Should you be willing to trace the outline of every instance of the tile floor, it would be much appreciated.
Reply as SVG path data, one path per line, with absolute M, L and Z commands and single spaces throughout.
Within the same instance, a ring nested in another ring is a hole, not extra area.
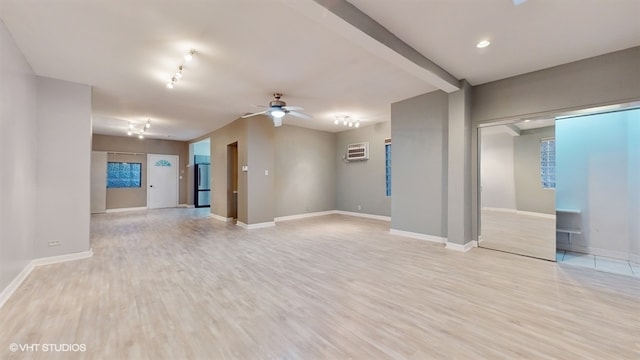
M 592 255 L 562 250 L 557 250 L 556 255 L 556 259 L 558 263 L 575 266 L 592 268 L 601 271 L 623 275 L 634 276 L 640 278 L 640 264 L 628 261 Z

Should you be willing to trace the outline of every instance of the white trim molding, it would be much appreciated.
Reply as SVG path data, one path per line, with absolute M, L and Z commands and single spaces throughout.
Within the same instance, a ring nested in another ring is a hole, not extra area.
M 146 207 L 138 207 L 122 208 L 106 209 L 105 213 L 115 213 L 120 212 L 137 211 L 145 210 L 149 209 L 145 206 Z
M 212 213 L 209 215 L 214 219 L 224 222 L 232 222 L 233 220 L 233 218 L 231 218 L 223 217 L 223 216 Z
M 463 245 L 450 242 L 447 242 L 445 248 L 449 250 L 457 251 L 462 252 L 466 252 L 475 247 L 477 247 L 477 241 L 469 241 Z
M 187 204 L 179 204 L 178 207 L 181 208 L 195 208 L 195 205 Z
M 56 256 L 35 259 L 31 261 L 34 267 L 37 266 L 47 265 L 77 260 L 89 258 L 93 256 L 93 252 L 91 248 L 88 251 L 76 253 L 67 254 Z
M 264 228 L 276 226 L 274 221 L 268 222 L 250 224 L 246 224 L 242 222 L 238 221 L 237 220 L 236 225 L 244 229 L 250 230 Z
M 518 214 L 523 215 L 533 216 L 545 218 L 550 219 L 555 219 L 556 215 L 554 214 L 540 213 L 537 212 L 523 211 L 515 209 L 505 208 L 484 207 L 480 210 L 494 211 L 499 212 L 505 212 Z
M 18 288 L 24 281 L 32 271 L 34 267 L 33 262 L 29 262 L 25 267 L 8 285 L 0 294 L 0 309 L 4 305 Z
M 93 256 L 92 248 L 85 252 L 73 253 L 50 257 L 34 259 L 29 262 L 25 267 L 9 284 L 0 294 L 0 309 L 4 305 L 18 288 L 21 285 L 36 266 L 40 266 L 76 260 L 89 258 Z
M 331 215 L 336 213 L 335 210 L 329 210 L 331 211 L 326 211 L 307 213 L 277 217 L 274 218 L 275 223 L 276 222 L 294 220 L 307 218 L 312 217 Z
M 333 213 L 342 215 L 358 217 L 374 219 L 376 220 L 391 221 L 391 217 L 387 216 L 369 214 L 365 213 L 352 212 L 339 210 L 334 210 Z
M 400 230 L 394 229 L 390 229 L 389 231 L 391 235 L 395 235 L 427 241 L 444 244 L 447 243 L 447 238 L 440 237 L 419 233 L 411 232 Z

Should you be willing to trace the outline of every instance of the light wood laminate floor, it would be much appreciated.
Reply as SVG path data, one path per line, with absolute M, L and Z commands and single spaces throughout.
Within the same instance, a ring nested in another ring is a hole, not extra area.
M 45 359 L 509 359 L 640 359 L 640 280 L 634 278 L 556 264 L 551 262 L 478 248 L 465 253 L 443 249 L 443 245 L 388 234 L 389 222 L 334 215 L 278 223 L 276 227 L 248 231 L 210 218 L 206 209 L 169 209 L 92 216 L 92 258 L 36 268 L 0 311 L 0 359 L 28 358 Z M 85 343 L 88 351 L 79 353 L 9 352 L 9 343 Z
M 556 257 L 556 219 L 522 213 L 499 210 L 481 209 L 481 236 L 480 247 L 540 258 L 555 261 Z

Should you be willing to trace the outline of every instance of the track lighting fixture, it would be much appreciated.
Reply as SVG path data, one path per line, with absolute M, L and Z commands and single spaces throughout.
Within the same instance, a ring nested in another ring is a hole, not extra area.
M 342 125 L 350 127 L 354 127 L 358 128 L 360 125 L 360 120 L 357 119 L 355 120 L 352 119 L 351 116 L 345 115 L 337 115 L 335 116 L 334 125 L 339 125 L 342 121 Z
M 127 130 L 127 135 L 130 136 L 136 134 L 140 140 L 144 138 L 144 134 L 147 129 L 151 127 L 150 119 L 148 119 L 146 123 L 138 130 L 137 130 L 135 126 L 130 122 Z
M 176 83 L 183 77 L 184 63 L 180 65 L 179 66 L 177 70 L 166 85 L 167 89 L 173 89 Z M 184 61 L 188 62 L 192 60 L 194 55 L 197 52 L 193 49 L 191 49 L 184 57 Z
M 185 61 L 191 61 L 193 58 L 194 53 L 195 55 L 195 50 L 193 49 L 191 49 L 184 57 Z

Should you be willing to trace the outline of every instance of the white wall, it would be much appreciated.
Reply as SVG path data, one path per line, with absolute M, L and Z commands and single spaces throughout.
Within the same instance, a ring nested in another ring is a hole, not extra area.
M 34 209 L 39 203 L 36 193 L 37 188 L 35 171 L 37 161 L 36 142 L 37 120 L 36 115 L 37 93 L 37 80 L 31 68 L 19 50 L 2 22 L 0 22 L 0 76 L 0 147 L 0 228 L 0 293 L 27 265 L 33 257 L 33 249 L 35 238 L 36 221 L 33 215 Z
M 37 130 L 32 135 L 30 144 L 37 144 L 37 164 L 31 164 L 32 176 L 36 175 L 37 189 L 37 201 L 29 204 L 33 215 L 35 212 L 37 227 L 36 233 L 35 254 L 36 258 L 86 251 L 90 249 L 89 233 L 90 213 L 90 174 L 91 152 L 91 87 L 48 78 L 37 77 Z M 49 241 L 59 241 L 61 245 L 53 247 L 48 246 Z
M 489 208 L 516 209 L 516 199 L 514 169 L 514 141 L 513 136 L 501 130 L 502 126 L 497 128 L 493 127 L 489 128 L 482 128 L 480 132 L 481 136 L 480 170 L 481 192 L 481 208 Z
M 637 225 L 638 221 L 637 202 L 638 186 L 637 139 L 629 136 L 630 123 L 634 129 L 638 125 L 631 123 L 640 121 L 640 109 L 639 110 L 601 114 L 558 120 L 556 124 L 556 154 L 557 180 L 556 199 L 558 208 L 581 210 L 583 235 L 572 237 L 572 244 L 558 243 L 564 248 L 599 255 L 628 259 L 631 248 L 637 248 Z

